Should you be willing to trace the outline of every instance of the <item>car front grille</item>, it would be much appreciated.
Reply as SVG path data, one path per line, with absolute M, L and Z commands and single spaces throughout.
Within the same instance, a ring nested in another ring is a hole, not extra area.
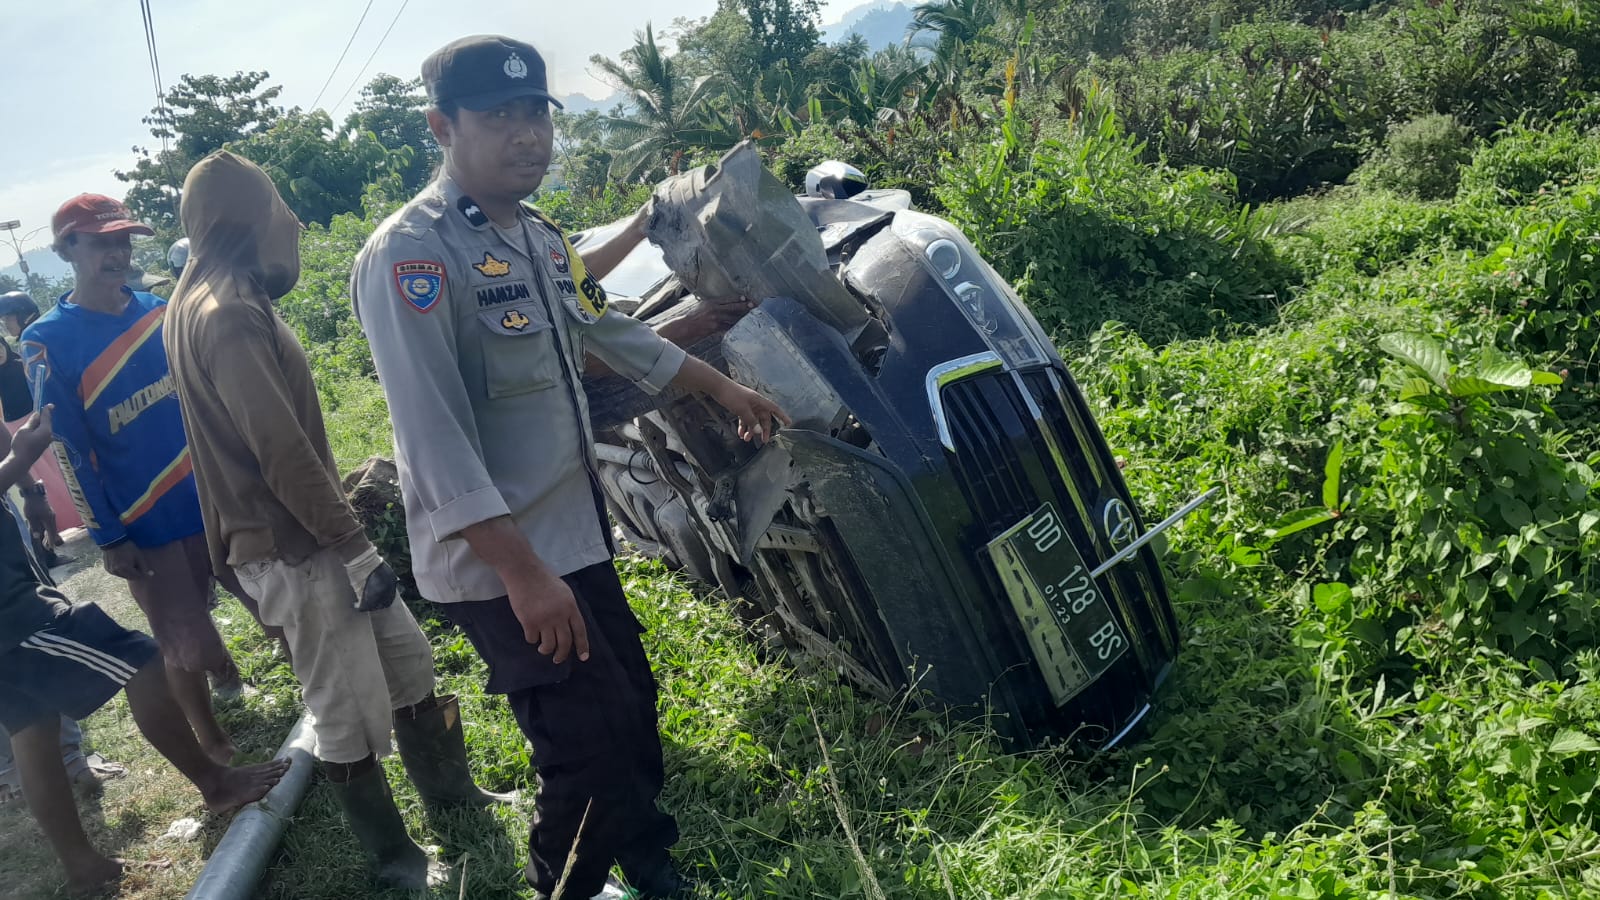
M 1045 369 L 1017 375 L 995 369 L 946 384 L 939 393 L 954 452 L 948 455 L 973 521 L 965 543 L 979 548 L 1050 501 L 1064 513 L 1064 526 L 1086 565 L 1095 568 L 1115 552 L 1096 520 L 1107 500 L 1127 497 L 1115 462 L 1080 392 L 1065 373 Z M 1132 636 L 1134 648 L 1145 670 L 1152 674 L 1177 651 L 1177 630 L 1159 572 L 1134 559 L 1112 568 L 1099 580 Z M 998 596 L 1003 589 L 986 558 L 976 562 Z
M 995 531 L 1007 527 L 1038 506 L 1038 497 L 1015 443 L 1023 434 L 1023 419 L 1016 414 L 1021 399 L 1012 380 L 1007 375 L 983 375 L 947 385 L 942 394 L 947 419 L 956 448 L 955 463 L 969 505 L 986 530 Z

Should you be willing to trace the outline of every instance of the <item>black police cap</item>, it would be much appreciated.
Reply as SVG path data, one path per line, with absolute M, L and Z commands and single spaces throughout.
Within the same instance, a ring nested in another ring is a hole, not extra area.
M 501 36 L 475 35 L 456 40 L 436 51 L 425 60 L 422 67 L 422 77 L 430 98 L 436 104 L 451 102 L 476 111 L 487 110 L 519 97 L 537 97 L 564 108 L 548 91 L 545 64 L 540 54 L 532 45 Z

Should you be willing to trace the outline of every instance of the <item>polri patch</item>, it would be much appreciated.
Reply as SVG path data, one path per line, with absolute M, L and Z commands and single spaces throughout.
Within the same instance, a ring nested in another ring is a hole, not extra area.
M 551 248 L 550 255 L 551 260 L 558 272 L 565 274 L 569 272 L 570 268 L 568 260 L 564 253 L 558 250 Z
M 435 306 L 442 291 L 446 270 L 441 263 L 433 261 L 409 260 L 394 263 L 395 281 L 404 300 L 420 312 L 428 312 Z

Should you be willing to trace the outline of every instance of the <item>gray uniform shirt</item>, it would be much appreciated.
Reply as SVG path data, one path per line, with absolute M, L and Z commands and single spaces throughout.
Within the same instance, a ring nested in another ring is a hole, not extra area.
M 659 392 L 676 375 L 686 356 L 642 323 L 608 307 L 604 295 L 557 228 L 528 209 L 521 228 L 502 233 L 452 180 L 444 175 L 381 225 L 357 257 L 350 287 L 356 313 L 368 339 L 392 417 L 415 576 L 422 595 L 436 602 L 482 601 L 507 594 L 497 574 L 474 554 L 459 533 L 467 526 L 509 514 L 543 561 L 559 575 L 611 558 L 609 531 L 597 502 L 593 442 L 580 375 L 586 350 L 651 393 Z

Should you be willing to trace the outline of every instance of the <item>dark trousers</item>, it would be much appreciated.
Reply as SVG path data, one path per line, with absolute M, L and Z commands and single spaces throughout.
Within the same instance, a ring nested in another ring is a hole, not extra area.
M 629 607 L 614 567 L 608 560 L 563 577 L 576 598 L 588 628 L 590 659 L 584 663 L 571 659 L 558 666 L 527 642 L 507 599 L 444 605 L 447 614 L 466 634 L 490 668 L 488 691 L 504 694 L 522 730 L 534 746 L 539 789 L 530 835 L 530 879 L 537 890 L 551 895 L 572 854 L 575 858 L 563 895 L 588 899 L 600 891 L 614 861 L 632 881 L 668 863 L 667 849 L 679 838 L 676 820 L 655 806 L 665 777 L 657 723 L 657 687 L 639 636 L 643 629 Z

